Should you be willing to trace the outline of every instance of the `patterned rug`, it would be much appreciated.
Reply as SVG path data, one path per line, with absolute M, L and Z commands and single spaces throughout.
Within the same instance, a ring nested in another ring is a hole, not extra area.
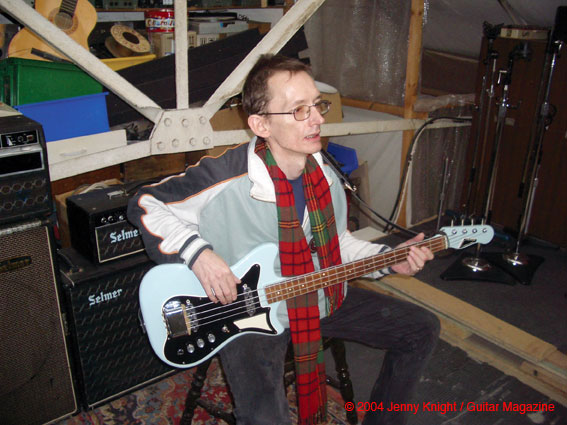
M 92 410 L 80 413 L 70 418 L 57 422 L 56 425 L 178 425 L 184 408 L 185 400 L 193 375 L 194 369 L 189 369 L 150 385 Z M 228 410 L 232 408 L 230 396 L 225 385 L 221 369 L 215 358 L 210 367 L 203 389 L 203 397 Z M 328 425 L 347 424 L 342 399 L 339 392 L 328 385 Z M 225 422 L 210 416 L 203 408 L 197 407 L 193 421 L 193 425 L 208 425 L 223 424 Z M 290 385 L 288 389 L 288 397 L 292 419 L 296 422 L 297 412 L 294 385 Z

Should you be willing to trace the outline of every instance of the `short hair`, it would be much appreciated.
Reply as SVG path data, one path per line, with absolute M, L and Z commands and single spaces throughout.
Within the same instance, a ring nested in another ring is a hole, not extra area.
M 286 71 L 293 75 L 299 72 L 305 72 L 313 77 L 311 69 L 308 65 L 297 59 L 287 57 L 282 55 L 264 54 L 259 59 L 249 73 L 245 81 L 242 92 L 242 102 L 244 111 L 249 115 L 257 114 L 267 112 L 266 108 L 271 99 L 271 95 L 268 88 L 268 81 L 272 76 L 278 72 Z

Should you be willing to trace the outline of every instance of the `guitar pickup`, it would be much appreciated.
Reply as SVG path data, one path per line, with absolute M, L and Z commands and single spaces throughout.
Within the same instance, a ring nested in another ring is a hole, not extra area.
M 191 333 L 191 322 L 187 315 L 186 306 L 178 301 L 171 301 L 164 306 L 163 310 L 164 320 L 170 337 L 175 338 L 192 334 Z

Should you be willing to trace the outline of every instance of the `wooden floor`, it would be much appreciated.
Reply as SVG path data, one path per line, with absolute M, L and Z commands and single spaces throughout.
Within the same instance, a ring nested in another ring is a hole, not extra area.
M 431 310 L 440 318 L 442 326 L 441 340 L 418 387 L 414 398 L 419 407 L 418 414 L 410 414 L 410 425 L 432 425 L 441 424 L 480 425 L 567 424 L 567 363 L 565 334 L 567 329 L 567 310 L 556 310 L 555 305 L 561 308 L 567 299 L 547 302 L 550 310 L 541 314 L 539 326 L 560 329 L 548 339 L 545 331 L 530 333 L 520 325 L 528 322 L 533 329 L 535 320 L 525 316 L 530 299 L 510 303 L 502 316 L 497 305 L 490 312 L 438 288 L 438 272 L 459 257 L 437 258 L 430 268 L 434 270 L 422 279 L 437 282 L 430 284 L 421 280 L 421 273 L 417 278 L 389 276 L 377 281 L 361 279 L 350 284 L 411 301 Z M 347 353 L 357 401 L 366 401 L 378 372 L 384 353 L 353 343 L 347 343 Z M 545 291 L 545 285 L 536 278 L 533 288 L 478 282 L 447 283 L 447 285 L 466 285 L 468 290 L 486 297 L 495 297 L 499 294 L 524 292 L 530 296 L 528 290 Z M 544 267 L 565 267 L 565 270 L 554 270 L 552 274 L 540 275 L 544 280 L 550 276 L 561 276 L 567 269 L 567 253 L 555 251 L 555 262 L 550 260 L 542 266 L 542 273 Z M 554 325 L 549 327 L 541 320 L 547 320 Z M 566 288 L 562 282 L 556 282 L 560 288 Z M 558 296 L 551 291 L 550 296 Z

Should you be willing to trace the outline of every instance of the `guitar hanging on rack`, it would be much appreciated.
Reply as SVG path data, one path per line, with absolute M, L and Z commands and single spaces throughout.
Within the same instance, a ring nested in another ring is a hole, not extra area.
M 42 15 L 82 46 L 89 51 L 88 40 L 89 35 L 96 25 L 97 15 L 95 8 L 88 0 L 35 0 L 35 10 Z M 14 57 L 39 60 L 69 60 L 64 55 L 27 28 L 22 28 L 12 39 L 8 48 L 8 57 Z
M 278 253 L 278 247 L 274 244 L 263 244 L 253 250 L 230 269 L 241 279 L 241 284 L 237 285 L 238 296 L 234 302 L 226 305 L 211 303 L 199 281 L 185 264 L 164 264 L 155 266 L 143 277 L 139 292 L 141 311 L 152 348 L 161 360 L 173 367 L 188 368 L 195 366 L 211 357 L 232 340 L 247 333 L 258 333 L 277 336 L 285 329 L 276 316 L 278 304 L 288 299 L 366 275 L 370 273 L 405 261 L 409 251 L 409 246 L 401 247 L 360 260 L 328 268 L 304 275 L 285 279 L 275 273 L 273 265 Z M 413 245 L 428 247 L 433 253 L 450 248 L 461 249 L 478 244 L 488 244 L 492 239 L 495 231 L 488 225 L 443 227 L 436 236 Z

